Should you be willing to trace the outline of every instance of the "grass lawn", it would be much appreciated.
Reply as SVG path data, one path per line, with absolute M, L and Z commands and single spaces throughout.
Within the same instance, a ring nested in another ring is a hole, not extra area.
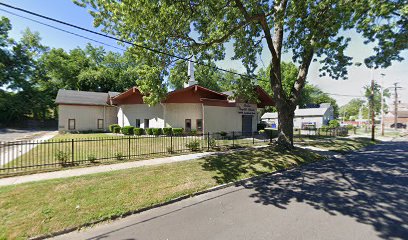
M 49 233 L 68 228 L 123 214 L 129 211 L 133 211 L 159 203 L 165 202 L 180 196 L 187 195 L 221 184 L 297 165 L 308 162 L 324 159 L 323 157 L 312 152 L 296 148 L 293 152 L 278 152 L 272 147 L 261 149 L 248 150 L 227 154 L 220 156 L 212 156 L 198 160 L 138 168 L 85 176 L 23 184 L 0 188 L 0 239 L 22 239 Z
M 25 167 L 20 170 L 18 168 L 14 171 L 22 171 L 29 166 L 28 170 L 32 170 L 48 168 L 61 168 L 63 162 L 71 163 L 73 161 L 77 163 L 90 163 L 90 159 L 96 159 L 96 162 L 109 162 L 128 159 L 144 159 L 150 154 L 165 155 L 172 153 L 192 152 L 186 144 L 197 141 L 199 150 L 208 150 L 208 142 L 207 138 L 200 136 L 172 136 L 174 137 L 164 136 L 157 137 L 151 136 L 134 136 L 130 137 L 126 136 L 101 134 L 60 134 L 52 139 L 41 144 L 36 144 L 28 151 L 26 151 L 27 145 L 17 146 L 18 149 L 26 153 L 17 158 L 5 165 L 5 167 L 15 168 L 16 167 Z M 219 139 L 215 140 L 215 144 L 220 147 L 227 146 L 232 146 L 233 142 L 236 146 L 241 145 L 264 144 L 268 139 L 255 139 L 255 141 L 250 137 L 243 137 L 233 141 L 230 139 Z M 44 167 L 35 165 L 44 165 L 49 164 Z M 12 172 L 15 170 L 7 170 Z
M 310 139 L 304 138 L 301 140 L 296 141 L 296 144 L 303 145 L 311 146 L 328 150 L 338 152 L 346 152 L 358 150 L 364 147 L 375 144 L 375 142 L 372 142 L 371 139 L 362 137 L 356 138 L 346 138 L 336 137 L 338 138 L 322 139 Z

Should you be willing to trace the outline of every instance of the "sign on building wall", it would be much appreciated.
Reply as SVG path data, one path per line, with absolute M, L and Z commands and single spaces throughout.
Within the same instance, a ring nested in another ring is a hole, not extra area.
M 244 115 L 254 115 L 256 114 L 256 110 L 257 108 L 255 104 L 241 103 L 237 103 L 238 113 Z

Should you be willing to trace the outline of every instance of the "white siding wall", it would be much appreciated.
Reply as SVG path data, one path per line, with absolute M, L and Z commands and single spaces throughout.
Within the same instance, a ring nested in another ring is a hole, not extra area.
M 196 119 L 203 119 L 202 112 L 202 104 L 200 103 L 197 104 L 193 103 L 166 103 L 165 106 L 165 125 L 169 127 L 178 128 L 185 128 L 185 119 L 191 119 L 191 129 L 197 129 L 196 123 Z
M 209 106 L 204 106 L 204 131 L 212 133 L 217 132 L 223 131 L 227 132 L 236 131 L 242 131 L 242 116 L 238 112 L 237 107 L 231 107 Z
M 121 127 L 126 126 L 136 126 L 136 119 L 140 119 L 141 128 L 145 128 L 144 123 L 144 119 L 149 119 L 149 128 L 164 128 L 163 110 L 163 106 L 159 104 L 150 107 L 149 105 L 145 104 L 130 104 L 128 105 L 123 105 L 119 106 L 119 110 L 117 115 L 118 119 L 118 123 Z
M 101 130 L 97 128 L 97 119 L 104 119 L 104 128 L 103 130 L 107 130 L 107 127 L 111 124 L 116 123 L 116 110 L 114 107 L 92 106 L 68 105 L 58 105 L 59 113 L 59 131 L 68 131 L 68 119 L 75 119 L 75 130 L 71 130 L 74 131 L 99 130 Z M 105 113 L 103 112 L 105 107 Z

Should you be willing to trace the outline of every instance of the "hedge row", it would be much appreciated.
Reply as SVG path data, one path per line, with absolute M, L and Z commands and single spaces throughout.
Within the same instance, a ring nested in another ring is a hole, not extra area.
M 157 135 L 155 136 L 164 135 L 181 135 L 185 132 L 183 128 L 149 128 L 145 129 L 141 128 L 136 128 L 132 126 L 126 126 L 121 128 L 118 124 L 113 124 L 109 126 L 109 130 L 113 133 L 121 133 L 125 135 L 145 135 L 143 134 L 150 135 Z M 196 134 L 197 132 L 196 130 L 192 130 L 190 134 Z

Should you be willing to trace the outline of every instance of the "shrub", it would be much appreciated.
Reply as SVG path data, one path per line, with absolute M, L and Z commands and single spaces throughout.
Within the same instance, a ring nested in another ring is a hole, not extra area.
M 118 153 L 115 153 L 115 158 L 118 160 L 123 160 L 124 159 L 124 155 L 120 152 L 116 152 Z
M 173 133 L 172 128 L 163 128 L 163 134 L 166 135 L 171 135 Z
M 59 162 L 60 162 L 62 166 L 66 166 L 69 165 L 68 162 L 70 154 L 63 151 L 59 150 L 55 153 L 55 159 Z
M 134 133 L 134 127 L 132 126 L 123 126 L 125 127 L 121 128 L 121 132 L 125 135 L 133 135 Z
M 197 135 L 197 130 L 196 129 L 192 129 L 190 132 L 191 135 Z
M 279 130 L 273 129 L 266 129 L 264 130 L 266 134 L 268 137 L 269 138 L 274 138 L 278 137 L 279 132 L 277 131 Z
M 174 153 L 173 147 L 167 147 L 167 152 L 171 154 L 172 153 Z
M 151 128 L 146 128 L 145 131 L 147 135 L 153 135 L 153 129 Z
M 193 140 L 195 141 L 192 141 L 186 144 L 186 147 L 189 148 L 190 151 L 198 151 L 200 148 L 200 142 L 197 140 Z
M 144 129 L 142 128 L 134 128 L 133 132 L 134 130 L 134 134 L 139 136 L 144 134 Z
M 121 131 L 121 127 L 120 126 L 116 126 L 114 127 L 113 128 L 113 133 L 120 133 Z
M 97 158 L 96 157 L 94 154 L 91 154 L 87 156 L 87 160 L 91 162 L 91 163 L 95 163 Z
M 332 128 L 336 128 L 340 126 L 340 123 L 336 120 L 330 120 L 329 123 L 329 127 Z
M 266 128 L 266 123 L 264 122 L 259 123 L 257 125 L 257 130 L 259 130 L 257 131 L 262 130 Z
M 216 148 L 217 147 L 216 140 L 214 138 L 210 138 L 208 143 L 209 143 L 210 148 Z
M 227 136 L 227 132 L 223 131 L 222 131 L 218 133 L 221 135 L 219 136 L 226 137 Z
M 184 129 L 182 128 L 173 128 L 172 130 L 174 135 L 182 135 L 184 131 Z
M 354 126 L 352 125 L 348 125 L 345 127 L 349 130 L 355 129 L 354 128 Z
M 264 131 L 266 130 L 262 129 L 257 132 L 260 134 L 262 134 L 266 132 Z
M 111 124 L 113 125 L 109 125 L 109 131 L 113 133 L 114 133 L 114 128 L 117 127 L 121 127 L 117 124 Z
M 153 135 L 158 136 L 162 134 L 162 129 L 160 128 L 153 128 L 152 131 Z

